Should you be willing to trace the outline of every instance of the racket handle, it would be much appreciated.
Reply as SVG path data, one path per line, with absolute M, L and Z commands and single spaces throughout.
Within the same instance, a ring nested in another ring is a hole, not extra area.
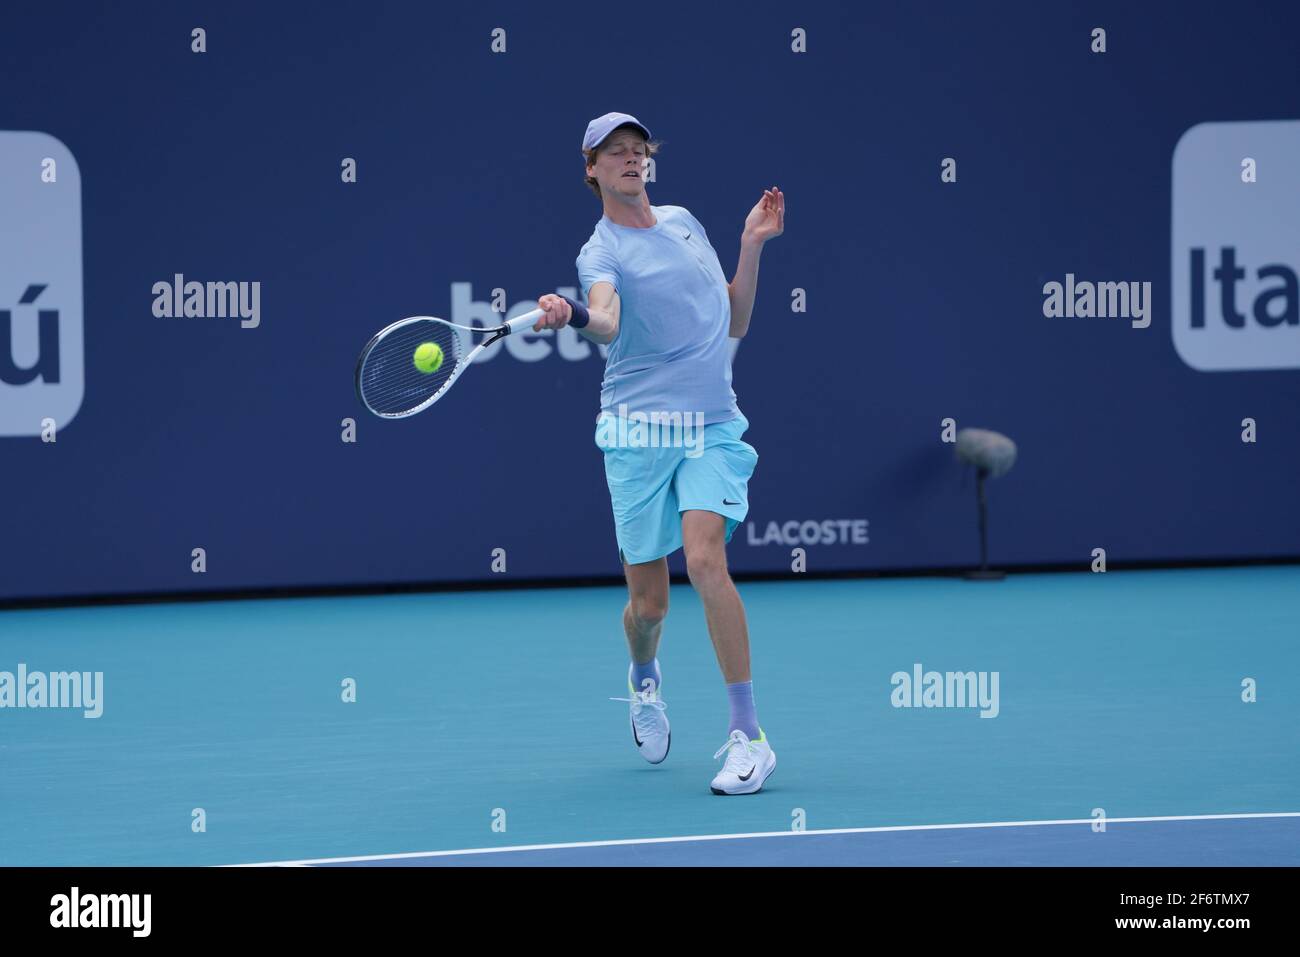
M 540 308 L 507 321 L 506 325 L 512 333 L 532 328 L 545 312 Z M 571 317 L 568 324 L 576 328 L 585 327 L 589 321 L 589 314 L 585 305 L 568 297 L 561 296 L 571 306 Z
M 536 323 L 546 312 L 542 309 L 538 308 L 525 314 L 509 320 L 505 324 L 511 333 L 531 329 Z

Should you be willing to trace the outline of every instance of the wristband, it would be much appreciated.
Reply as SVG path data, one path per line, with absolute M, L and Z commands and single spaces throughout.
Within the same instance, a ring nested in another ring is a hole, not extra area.
M 576 328 L 583 328 L 589 323 L 589 313 L 586 306 L 566 296 L 559 296 L 570 305 L 572 311 L 572 315 L 568 324 Z

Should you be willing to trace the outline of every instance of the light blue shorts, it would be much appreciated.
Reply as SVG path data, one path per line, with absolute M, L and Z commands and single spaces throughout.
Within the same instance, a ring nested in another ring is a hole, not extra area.
M 721 514 L 726 520 L 726 541 L 730 541 L 736 527 L 745 519 L 748 510 L 747 485 L 759 457 L 756 450 L 741 439 L 749 424 L 743 413 L 727 421 L 704 426 L 702 436 L 685 428 L 674 433 L 681 441 L 649 445 L 628 433 L 624 422 L 625 441 L 617 441 L 619 419 L 606 412 L 597 421 L 596 444 L 602 448 L 621 561 L 636 565 L 664 557 L 682 546 L 681 511 L 700 510 Z

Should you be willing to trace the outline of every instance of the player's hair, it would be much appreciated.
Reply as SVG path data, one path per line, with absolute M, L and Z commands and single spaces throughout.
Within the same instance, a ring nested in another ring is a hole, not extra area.
M 595 178 L 585 174 L 587 167 L 594 164 L 596 156 L 600 148 L 606 145 L 614 134 L 625 129 L 632 130 L 640 134 L 640 130 L 630 124 L 623 124 L 610 133 L 608 137 L 596 149 L 586 149 L 582 150 L 584 157 L 584 181 L 598 199 L 603 200 L 599 184 Z M 646 152 L 647 158 L 653 157 L 660 151 L 661 143 L 657 140 L 647 140 L 646 145 Z

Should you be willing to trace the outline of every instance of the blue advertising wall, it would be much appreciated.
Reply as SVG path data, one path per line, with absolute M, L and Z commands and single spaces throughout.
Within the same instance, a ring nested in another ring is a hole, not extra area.
M 976 560 L 973 481 L 942 440 L 943 421 L 1004 431 L 1021 447 L 1016 468 L 989 486 L 994 562 L 1087 564 L 1098 547 L 1114 562 L 1300 555 L 1300 337 L 1283 269 L 1300 270 L 1298 12 L 1294 3 L 623 4 L 76 4 L 8 4 L 0 30 L 1 310 L 9 310 L 14 368 L 34 358 L 40 309 L 60 312 L 60 382 L 0 383 L 0 599 L 136 592 L 618 575 L 619 565 L 594 425 L 603 365 L 598 352 L 568 332 L 500 348 L 431 411 L 398 423 L 367 417 L 352 391 L 353 361 L 374 330 L 409 314 L 484 322 L 496 288 L 513 316 L 578 283 L 573 261 L 601 213 L 582 180 L 581 137 L 589 118 L 615 109 L 636 114 L 662 142 L 650 201 L 689 207 L 732 274 L 744 216 L 769 184 L 787 195 L 786 233 L 765 248 L 752 327 L 734 355 L 734 385 L 761 460 L 750 486 L 751 515 L 728 549 L 736 572 L 788 570 L 794 545 L 805 544 L 809 571 L 951 567 Z M 1151 283 L 1150 321 L 1045 316 L 1045 284 L 1079 281 Z M 260 283 L 260 319 L 155 317 L 153 286 L 185 280 Z M 1200 326 L 1176 276 L 1194 247 L 1206 249 Z M 1210 276 L 1226 247 L 1245 269 L 1234 306 Z M 506 573 L 492 572 L 493 549 L 506 549 Z M 206 30 L 206 52 L 191 51 L 193 28 Z M 48 407 L 58 440 L 37 434 Z M 1256 161 L 1256 182 L 1242 182 L 1243 158 Z M 356 160 L 357 182 L 340 177 L 344 158 Z M 197 547 L 207 551 L 207 572 L 190 569 Z M 44 160 L 56 160 L 57 180 L 41 181 Z M 1281 288 L 1258 313 L 1251 299 Z

